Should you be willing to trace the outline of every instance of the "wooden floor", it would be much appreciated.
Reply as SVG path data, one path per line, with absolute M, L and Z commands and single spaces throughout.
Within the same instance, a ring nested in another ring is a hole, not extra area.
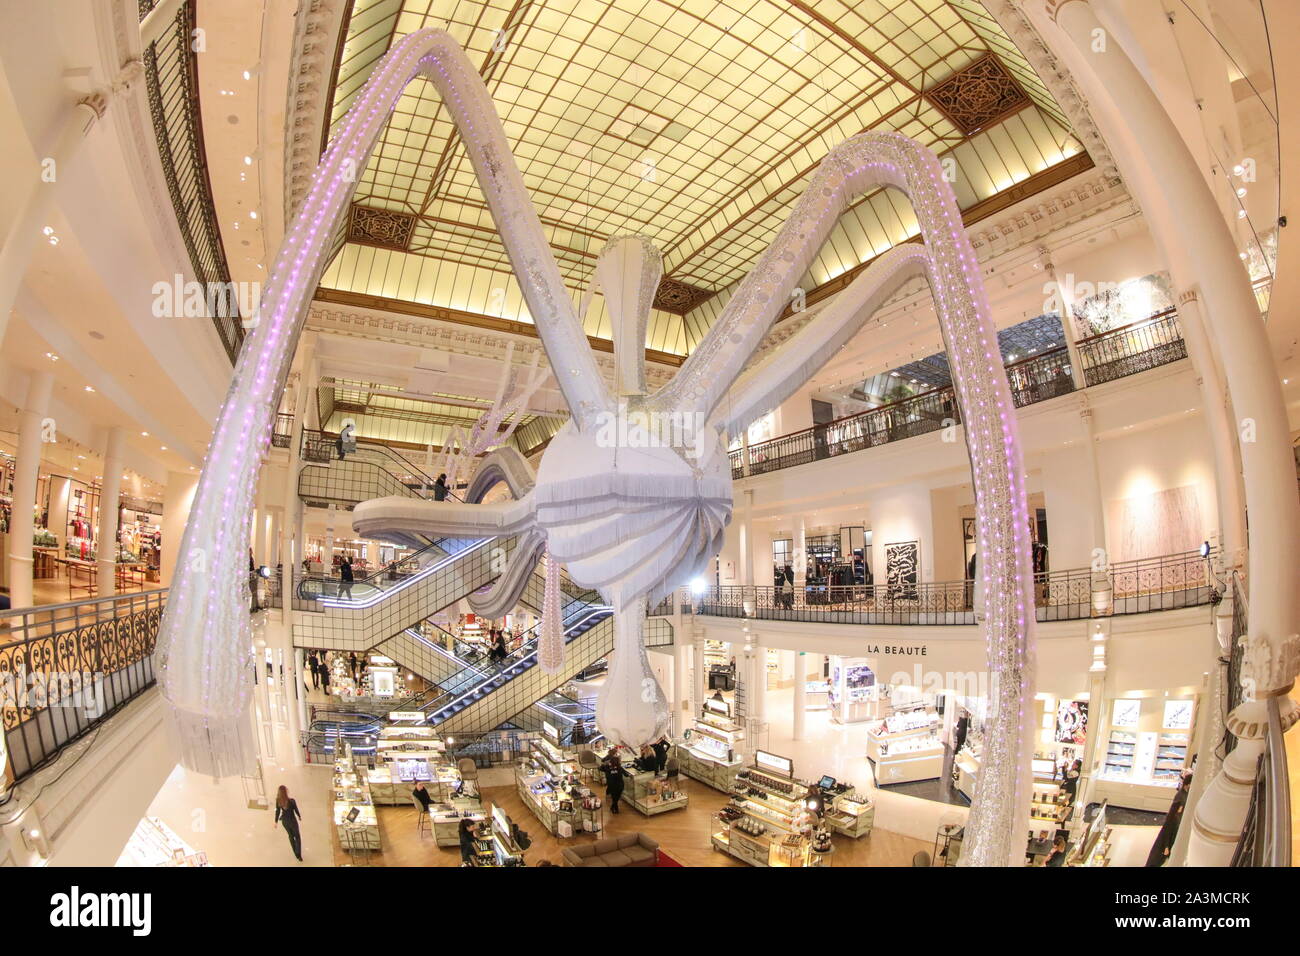
M 628 832 L 642 832 L 659 842 L 661 849 L 684 866 L 747 866 L 729 855 L 712 850 L 710 836 L 713 814 L 729 801 L 725 795 L 693 780 L 685 780 L 690 802 L 687 808 L 646 817 L 625 804 L 618 815 L 605 813 L 605 836 Z M 460 866 L 460 853 L 458 847 L 438 848 L 430 834 L 416 834 L 417 816 L 413 807 L 378 807 L 377 812 L 384 851 L 370 854 L 370 866 Z M 840 835 L 834 837 L 836 851 L 832 858 L 833 866 L 909 866 L 914 852 L 933 849 L 927 842 L 878 830 L 856 841 Z M 483 803 L 499 805 L 533 840 L 525 856 L 526 865 L 534 866 L 544 860 L 560 865 L 562 848 L 595 841 L 596 836 L 584 833 L 563 841 L 550 835 L 522 801 L 513 786 L 483 788 Z M 349 854 L 338 845 L 336 837 L 334 851 L 336 865 L 350 865 Z M 356 865 L 366 864 L 361 854 Z

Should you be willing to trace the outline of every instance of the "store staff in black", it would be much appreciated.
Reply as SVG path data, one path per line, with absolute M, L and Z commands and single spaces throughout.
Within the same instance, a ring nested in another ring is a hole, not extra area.
M 954 732 L 954 752 L 959 754 L 964 744 L 968 733 L 970 722 L 969 714 L 963 713 L 957 721 Z
M 423 781 L 417 781 L 414 786 L 412 792 L 413 796 L 421 805 L 422 811 L 427 812 L 432 802 L 432 800 Z
M 655 772 L 661 775 L 665 770 L 667 759 L 671 746 L 666 738 L 661 737 L 652 747 L 656 759 Z
M 303 862 L 301 851 L 301 837 L 299 827 L 299 822 L 301 815 L 295 800 L 289 796 L 286 786 L 281 785 L 277 791 L 275 818 L 273 825 L 282 824 L 287 833 L 292 851 L 299 862 Z
M 606 792 L 612 814 L 619 814 L 619 802 L 624 790 L 625 782 L 622 770 L 621 761 L 616 752 L 611 752 L 606 758 L 602 766 L 606 782 Z
M 475 823 L 467 818 L 462 818 L 458 828 L 459 842 L 463 864 L 472 863 L 474 857 Z

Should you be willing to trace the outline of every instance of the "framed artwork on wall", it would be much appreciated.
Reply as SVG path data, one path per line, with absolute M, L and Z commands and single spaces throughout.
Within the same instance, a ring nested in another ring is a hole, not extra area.
M 892 599 L 915 599 L 917 595 L 917 586 L 919 582 L 919 541 L 889 543 L 885 547 L 887 594 Z

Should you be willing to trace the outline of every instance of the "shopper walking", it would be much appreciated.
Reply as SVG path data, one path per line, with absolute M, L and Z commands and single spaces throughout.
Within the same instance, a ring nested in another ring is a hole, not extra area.
M 282 824 L 287 833 L 291 848 L 297 860 L 303 862 L 299 824 L 301 817 L 296 800 L 289 796 L 286 786 L 281 785 L 277 791 L 275 818 L 274 824 Z
M 625 782 L 622 770 L 621 761 L 616 752 L 611 751 L 603 763 L 601 769 L 605 775 L 607 799 L 613 814 L 619 814 L 619 802 L 624 790 Z
M 345 598 L 350 601 L 352 598 L 352 591 L 354 580 L 354 572 L 352 559 L 350 555 L 345 555 L 340 566 L 340 599 Z
M 306 661 L 308 673 L 310 673 L 313 689 L 319 689 L 319 681 L 318 660 L 315 651 L 311 650 L 308 654 Z
M 349 652 L 348 662 L 351 678 L 355 681 L 357 678 L 358 664 L 358 660 L 355 652 Z
M 440 473 L 435 481 L 433 488 L 434 500 L 439 502 L 446 500 L 448 493 L 448 487 L 445 473 Z

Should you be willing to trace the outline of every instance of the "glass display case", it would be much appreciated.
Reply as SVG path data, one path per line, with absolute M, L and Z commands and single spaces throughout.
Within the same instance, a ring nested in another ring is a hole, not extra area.
M 898 783 L 937 778 L 942 774 L 944 749 L 939 736 L 941 721 L 937 714 L 927 709 L 919 709 L 893 714 L 868 728 L 867 741 L 867 757 L 873 762 L 877 782 L 881 784 Z
M 792 777 L 778 775 L 766 769 L 751 767 L 740 772 L 732 785 L 732 801 L 714 816 L 715 825 L 711 838 L 713 848 L 754 866 L 813 866 L 811 837 L 814 827 L 813 817 L 801 804 L 808 790 L 806 785 Z

